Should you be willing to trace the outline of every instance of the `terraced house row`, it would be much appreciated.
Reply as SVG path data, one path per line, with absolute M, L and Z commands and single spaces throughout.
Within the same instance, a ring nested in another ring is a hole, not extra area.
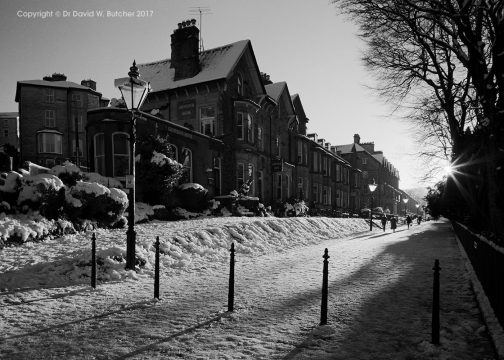
M 137 65 L 141 79 L 149 81 L 152 89 L 142 107 L 142 117 L 136 121 L 138 138 L 153 134 L 168 138 L 175 158 L 186 167 L 183 182 L 196 182 L 206 187 L 212 196 L 225 195 L 251 180 L 250 196 L 258 197 L 265 205 L 275 205 L 291 198 L 303 198 L 313 206 L 344 211 L 357 211 L 369 205 L 370 194 L 367 186 L 373 179 L 379 185 L 374 194 L 374 204 L 395 213 L 400 200 L 399 173 L 387 160 L 380 151 L 375 151 L 373 143 L 361 143 L 357 134 L 349 145 L 333 145 L 327 140 L 307 131 L 308 118 L 304 111 L 300 96 L 291 93 L 286 82 L 271 83 L 269 76 L 259 70 L 250 40 L 244 40 L 203 51 L 199 50 L 199 30 L 192 20 L 180 24 L 171 36 L 171 58 Z M 32 148 L 21 147 L 22 160 L 51 164 L 70 159 L 93 171 L 123 179 L 129 170 L 129 155 L 128 136 L 132 117 L 126 109 L 104 105 L 107 101 L 91 87 L 87 90 L 86 99 L 95 99 L 92 106 L 86 107 L 87 115 L 82 123 L 70 116 L 71 111 L 51 113 L 51 122 L 40 118 L 36 127 L 24 108 L 31 105 L 22 101 L 24 88 L 36 86 L 51 89 L 69 85 L 67 81 L 18 82 L 18 94 L 21 126 L 28 122 L 38 136 L 21 135 L 21 143 Z M 80 157 L 75 144 L 81 144 L 86 153 Z M 86 130 L 79 136 L 80 126 Z M 36 106 L 44 108 L 43 101 Z

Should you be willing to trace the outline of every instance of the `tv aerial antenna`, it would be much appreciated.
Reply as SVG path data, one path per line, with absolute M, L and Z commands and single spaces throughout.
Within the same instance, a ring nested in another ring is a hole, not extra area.
M 212 14 L 211 9 L 212 8 L 208 7 L 201 6 L 199 7 L 191 7 L 189 11 L 190 14 L 199 14 L 199 28 L 200 32 L 199 41 L 199 51 L 200 53 L 204 51 L 203 39 L 202 22 L 203 15 Z

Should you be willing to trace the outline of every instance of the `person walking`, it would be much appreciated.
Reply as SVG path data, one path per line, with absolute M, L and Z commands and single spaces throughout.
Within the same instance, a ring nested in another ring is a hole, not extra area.
M 397 226 L 397 219 L 394 215 L 390 220 L 390 228 L 393 230 L 394 234 Z
M 408 230 L 412 222 L 411 216 L 410 218 L 409 214 L 406 218 L 406 222 L 408 226 Z
M 384 233 L 386 229 L 387 218 L 384 214 L 381 219 L 382 226 Z

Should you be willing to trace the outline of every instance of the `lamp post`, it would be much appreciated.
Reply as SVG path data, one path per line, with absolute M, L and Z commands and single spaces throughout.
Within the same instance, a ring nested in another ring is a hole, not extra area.
M 129 151 L 130 155 L 129 168 L 129 176 L 126 177 L 126 188 L 129 188 L 128 221 L 126 256 L 126 269 L 135 270 L 135 248 L 136 244 L 135 217 L 135 156 L 136 134 L 136 113 L 143 103 L 150 89 L 149 83 L 139 79 L 138 69 L 135 60 L 128 73 L 128 77 L 117 79 L 115 81 L 115 86 L 119 89 L 128 109 L 131 113 L 131 122 L 129 138 Z
M 404 198 L 403 201 L 405 205 L 404 212 L 406 218 L 407 215 L 407 208 L 406 204 L 407 204 L 409 199 L 408 198 Z
M 376 189 L 377 188 L 377 184 L 375 182 L 374 177 L 372 180 L 372 183 L 368 184 L 369 190 L 371 194 L 371 198 L 370 215 L 370 231 L 372 231 L 372 218 L 373 200 L 373 193 Z
M 418 218 L 418 212 L 420 205 L 421 204 L 416 203 L 418 204 L 415 204 L 416 210 L 416 214 Z

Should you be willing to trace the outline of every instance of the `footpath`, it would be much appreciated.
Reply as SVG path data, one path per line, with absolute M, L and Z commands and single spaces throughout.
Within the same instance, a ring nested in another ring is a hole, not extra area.
M 449 223 L 440 221 L 412 225 L 409 230 L 403 225 L 393 234 L 390 229 L 361 240 L 365 244 L 376 246 L 375 240 L 381 241 L 381 248 L 351 276 L 331 283 L 329 319 L 327 326 L 316 328 L 286 358 L 293 359 L 499 359 L 484 321 L 473 288 L 474 276 L 466 266 L 467 262 Z M 433 275 L 433 266 L 436 258 L 440 263 L 440 345 L 431 344 L 431 318 Z M 338 251 L 338 247 L 330 246 L 328 252 Z
M 394 233 L 376 229 L 351 238 L 326 240 L 316 244 L 253 257 L 241 254 L 236 257 L 234 312 L 227 314 L 228 264 L 209 261 L 197 271 L 183 271 L 163 276 L 161 280 L 161 301 L 152 301 L 152 281 L 107 282 L 93 291 L 87 287 L 77 287 L 60 296 L 48 289 L 44 296 L 18 304 L 6 304 L 2 310 L 12 309 L 9 316 L 0 314 L 0 359 L 278 359 L 410 359 L 433 359 L 482 360 L 498 359 L 472 289 L 471 279 L 450 224 L 446 222 L 428 222 L 406 229 L 403 225 Z M 440 275 L 440 345 L 431 344 L 431 318 L 433 267 L 435 258 L 439 260 L 441 268 Z M 320 316 L 323 255 L 326 247 L 329 254 L 329 288 L 327 325 L 319 326 Z

